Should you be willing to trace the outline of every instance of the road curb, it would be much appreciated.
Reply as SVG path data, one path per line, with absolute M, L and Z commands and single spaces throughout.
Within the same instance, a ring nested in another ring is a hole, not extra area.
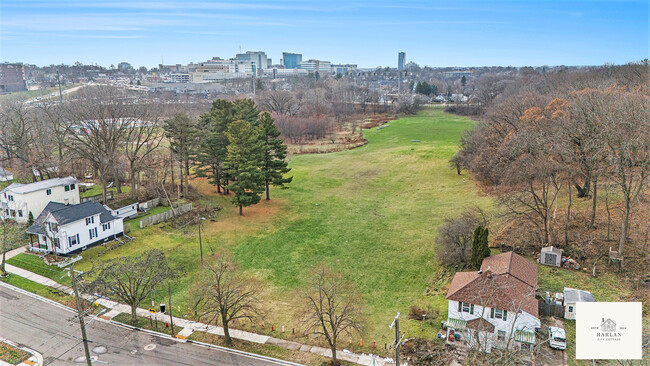
M 14 342 L 4 338 L 0 337 L 0 342 L 2 342 L 31 354 L 30 358 L 15 366 L 23 366 L 21 365 L 30 366 L 42 366 L 44 362 L 43 356 L 38 352 L 32 349 L 18 344 Z M 8 362 L 7 365 L 11 365 Z

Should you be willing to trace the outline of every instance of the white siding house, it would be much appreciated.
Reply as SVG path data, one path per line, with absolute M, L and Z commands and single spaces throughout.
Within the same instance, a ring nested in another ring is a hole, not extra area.
M 78 204 L 80 201 L 77 178 L 71 177 L 49 179 L 27 184 L 13 183 L 0 192 L 0 215 L 4 218 L 12 219 L 19 223 L 26 224 L 28 221 L 30 211 L 34 218 L 38 217 L 49 202 L 53 202 L 73 204 Z
M 462 336 L 460 341 L 466 342 L 470 346 L 490 353 L 493 347 L 504 348 L 528 348 L 535 344 L 535 330 L 541 326 L 538 317 L 538 304 L 534 294 L 537 287 L 537 266 L 512 252 L 484 258 L 480 271 L 455 273 L 446 297 L 448 301 L 448 312 L 447 327 Z
M 563 300 L 565 309 L 565 313 L 564 315 L 565 319 L 576 319 L 576 303 L 581 302 L 595 302 L 593 295 L 588 291 L 570 288 L 563 288 Z
M 113 216 L 124 219 L 129 218 L 134 218 L 138 216 L 138 206 L 140 204 L 136 202 L 131 204 L 119 207 L 114 208 L 104 205 L 104 206 L 111 214 Z
M 63 255 L 84 250 L 92 246 L 112 240 L 123 235 L 123 219 L 112 216 L 101 204 L 94 202 L 87 202 L 75 205 L 69 205 L 58 203 L 50 202 L 35 221 L 33 225 L 28 228 L 27 233 L 38 236 L 39 248 L 49 252 L 56 252 Z

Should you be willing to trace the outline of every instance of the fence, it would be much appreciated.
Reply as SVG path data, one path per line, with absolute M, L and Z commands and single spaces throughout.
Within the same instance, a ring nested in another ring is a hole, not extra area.
M 141 229 L 142 228 L 162 222 L 166 221 L 170 219 L 174 216 L 183 214 L 188 212 L 192 210 L 192 203 L 187 203 L 189 204 L 182 205 L 165 212 L 158 214 L 142 218 L 139 225 Z
M 102 202 L 102 194 L 100 194 L 96 195 L 87 197 L 81 197 L 81 203 L 92 201 L 90 202 Z M 113 192 L 111 191 L 107 191 L 107 200 L 112 200 L 113 198 Z
M 539 315 L 552 316 L 564 318 L 565 311 L 565 307 L 561 305 L 553 303 L 550 303 L 540 300 L 538 302 L 538 309 Z
M 143 210 L 148 210 L 155 207 L 159 206 L 160 202 L 160 198 L 158 197 L 153 199 L 139 204 L 140 209 Z

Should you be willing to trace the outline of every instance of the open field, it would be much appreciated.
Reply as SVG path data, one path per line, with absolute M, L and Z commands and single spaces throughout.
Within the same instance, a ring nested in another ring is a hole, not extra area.
M 220 196 L 203 180 L 194 180 L 194 184 L 205 197 L 202 203 L 223 206 L 215 220 L 203 223 L 203 246 L 205 257 L 223 248 L 230 251 L 243 269 L 266 282 L 265 304 L 271 309 L 266 323 L 301 330 L 301 324 L 296 317 L 296 311 L 301 305 L 299 293 L 309 268 L 324 262 L 342 273 L 360 288 L 368 322 L 364 337 L 365 345 L 389 343 L 393 334 L 387 327 L 397 310 L 406 315 L 411 305 L 432 306 L 446 314 L 444 295 L 428 297 L 425 292 L 436 271 L 433 243 L 438 225 L 448 216 L 454 216 L 470 205 L 491 206 L 491 198 L 477 196 L 473 182 L 465 175 L 458 176 L 446 163 L 455 152 L 461 132 L 474 124 L 468 119 L 443 113 L 441 109 L 427 109 L 419 114 L 391 122 L 391 126 L 382 130 L 365 130 L 369 144 L 351 151 L 328 154 L 293 156 L 290 163 L 294 180 L 288 190 L 272 190 L 272 200 L 243 210 L 245 217 L 239 217 L 227 197 Z M 175 266 L 183 267 L 183 275 L 173 283 L 172 304 L 181 306 L 181 313 L 188 318 L 194 315 L 186 290 L 197 275 L 199 261 L 198 226 L 191 226 L 175 229 L 165 225 L 157 225 L 137 231 L 135 241 L 107 253 L 104 248 L 94 248 L 84 253 L 84 260 L 75 267 L 80 270 L 89 270 L 100 252 L 103 259 L 142 253 L 148 249 L 159 248 L 168 254 Z M 410 336 L 433 337 L 433 326 L 403 319 L 402 328 Z M 162 291 L 154 297 L 158 303 L 164 295 Z

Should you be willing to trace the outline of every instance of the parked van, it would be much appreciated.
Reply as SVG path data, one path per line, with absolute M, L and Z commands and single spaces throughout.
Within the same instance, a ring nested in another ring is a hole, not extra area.
M 561 328 L 557 327 L 549 327 L 549 344 L 551 348 L 562 350 L 566 350 L 566 339 L 565 330 Z

